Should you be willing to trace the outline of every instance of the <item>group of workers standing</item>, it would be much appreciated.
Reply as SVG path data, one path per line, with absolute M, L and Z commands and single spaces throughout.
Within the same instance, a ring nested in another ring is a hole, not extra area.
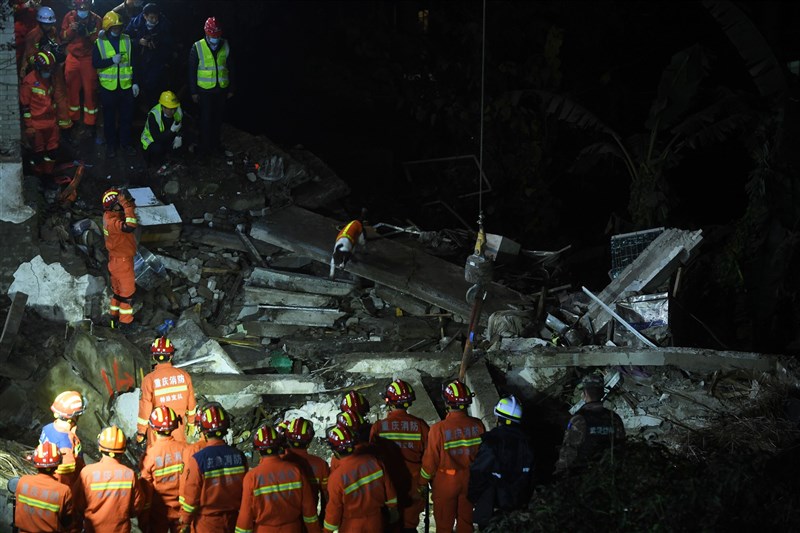
M 17 0 L 15 7 L 15 32 L 20 81 L 20 99 L 24 136 L 30 147 L 34 174 L 49 175 L 53 171 L 55 155 L 62 139 L 77 139 L 73 129 L 82 122 L 98 144 L 105 144 L 106 158 L 115 158 L 120 149 L 126 156 L 135 156 L 138 152 L 131 139 L 136 100 L 143 101 L 146 109 L 150 108 L 140 140 L 148 165 L 159 165 L 165 154 L 184 146 L 181 130 L 183 114 L 176 92 L 167 88 L 167 70 L 174 46 L 170 24 L 156 3 L 142 4 L 142 0 L 128 0 L 101 16 L 91 11 L 92 0 L 75 0 L 59 25 L 52 7 L 40 5 L 41 0 Z M 221 130 L 226 100 L 232 96 L 232 66 L 230 44 L 222 36 L 222 27 L 214 16 L 204 23 L 204 37 L 193 44 L 189 52 L 187 81 L 191 99 L 199 106 L 200 126 L 199 153 L 206 154 L 225 151 L 221 143 Z M 103 137 L 97 135 L 97 118 L 103 114 Z
M 135 444 L 145 453 L 135 462 L 122 429 L 114 425 L 102 428 L 97 441 L 101 459 L 87 466 L 76 430 L 87 403 L 77 390 L 59 393 L 51 407 L 55 420 L 44 427 L 32 458 L 39 474 L 21 476 L 16 488 L 15 526 L 23 533 L 73 532 L 130 533 L 134 517 L 144 533 L 351 532 L 416 532 L 427 503 L 432 501 L 437 532 L 469 532 L 488 523 L 494 514 L 522 507 L 529 501 L 533 490 L 534 458 L 528 437 L 521 427 L 523 408 L 514 396 L 503 397 L 494 408 L 498 426 L 487 432 L 482 421 L 466 413 L 474 395 L 459 379 L 446 384 L 441 392 L 448 414 L 432 426 L 407 411 L 417 398 L 410 384 L 398 378 L 389 384 L 382 396 L 389 413 L 373 424 L 368 422 L 369 400 L 361 393 L 351 389 L 341 400 L 335 425 L 327 429 L 324 439 L 333 453 L 329 463 L 307 451 L 316 434 L 311 421 L 301 417 L 259 427 L 253 434 L 253 447 L 261 457 L 252 468 L 243 452 L 225 442 L 232 418 L 220 404 L 213 402 L 197 407 L 191 375 L 171 364 L 176 349 L 167 337 L 157 337 L 150 347 L 154 368 L 142 380 Z M 625 436 L 619 416 L 602 406 L 603 379 L 592 375 L 583 380 L 585 405 L 570 421 L 557 468 L 560 472 L 585 465 L 597 451 L 623 444 Z M 138 471 L 119 461 L 126 454 Z

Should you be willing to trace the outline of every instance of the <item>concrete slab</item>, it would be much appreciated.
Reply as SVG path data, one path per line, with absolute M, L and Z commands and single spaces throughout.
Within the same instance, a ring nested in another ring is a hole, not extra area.
M 246 252 L 245 245 L 235 233 L 218 230 L 200 226 L 187 225 L 183 225 L 181 236 L 182 240 L 202 245 L 231 250 Z M 274 253 L 281 251 L 281 248 L 269 244 L 265 242 L 255 240 L 253 244 L 260 254 L 264 256 L 269 256 Z
M 354 283 L 340 280 L 334 281 L 304 274 L 289 273 L 265 268 L 256 267 L 247 281 L 248 285 L 278 289 L 296 292 L 319 294 L 341 297 L 350 294 L 356 287 Z
M 18 224 L 26 221 L 36 214 L 35 210 L 24 204 L 22 162 L 18 159 L 14 161 L 4 161 L 0 162 L 0 195 L 0 221 Z
M 460 353 L 456 359 L 449 354 L 420 352 L 395 352 L 378 355 L 371 353 L 354 353 L 338 355 L 336 361 L 341 367 L 343 371 L 366 374 L 384 375 L 397 375 L 409 369 L 415 369 L 434 377 L 448 377 L 458 370 L 460 363 Z
M 304 310 L 302 309 L 283 309 L 279 306 L 271 307 L 262 305 L 258 307 L 267 319 L 277 324 L 314 327 L 334 327 L 336 322 L 349 314 L 336 309 L 326 309 L 320 308 Z
M 467 369 L 465 382 L 474 395 L 473 402 L 470 408 L 470 414 L 482 420 L 487 429 L 494 427 L 496 418 L 493 412 L 495 406 L 500 398 L 495 387 L 487 366 L 484 361 L 480 361 Z
M 252 375 L 204 373 L 193 375 L 193 383 L 196 390 L 206 395 L 225 395 L 236 394 L 269 395 L 312 394 L 326 391 L 323 383 L 315 377 L 284 374 L 258 374 Z
M 208 338 L 197 323 L 184 313 L 173 330 L 169 333 L 169 337 L 176 349 L 173 361 L 176 366 L 188 366 L 187 370 L 193 373 L 201 369 L 205 372 L 216 373 L 241 373 L 240 369 L 224 350 L 217 341 Z
M 317 308 L 334 307 L 338 304 L 337 300 L 328 295 L 324 295 L 305 293 L 300 293 L 289 291 L 260 287 L 246 284 L 244 287 L 244 305 L 249 306 L 261 304 L 291 306 Z
M 399 308 L 405 313 L 411 315 L 422 315 L 430 313 L 431 307 L 429 303 L 381 284 L 376 284 L 375 289 L 375 294 L 380 298 L 393 307 Z
M 256 337 L 261 337 L 278 338 L 290 335 L 306 329 L 308 327 L 281 324 L 277 324 L 264 320 L 251 320 L 242 322 L 242 326 L 247 336 Z

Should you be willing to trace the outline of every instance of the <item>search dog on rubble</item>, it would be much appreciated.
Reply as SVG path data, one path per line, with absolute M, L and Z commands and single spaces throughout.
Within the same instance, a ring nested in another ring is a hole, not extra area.
M 363 224 L 366 210 L 362 209 L 361 216 L 345 225 L 337 235 L 330 263 L 330 269 L 329 278 L 334 280 L 336 268 L 344 269 L 353 256 L 357 247 L 366 250 L 366 239 Z

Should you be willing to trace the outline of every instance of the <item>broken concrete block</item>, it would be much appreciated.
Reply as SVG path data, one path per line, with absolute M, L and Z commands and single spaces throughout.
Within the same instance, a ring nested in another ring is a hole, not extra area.
M 251 285 L 244 285 L 244 306 L 261 304 L 300 307 L 319 308 L 332 307 L 336 305 L 337 301 L 329 295 L 303 293 L 267 288 Z
M 375 284 L 374 294 L 392 306 L 402 309 L 406 314 L 415 315 L 424 315 L 430 312 L 431 305 L 423 301 L 381 284 Z
M 272 288 L 290 291 L 337 296 L 345 296 L 351 293 L 355 288 L 355 284 L 341 280 L 334 281 L 304 274 L 288 273 L 259 267 L 255 267 L 248 281 L 248 285 Z
M 216 340 L 208 338 L 195 321 L 187 317 L 187 313 L 184 313 L 173 330 L 169 334 L 170 339 L 176 349 L 173 361 L 176 366 L 182 367 L 187 366 L 187 371 L 194 372 L 201 371 L 215 373 L 241 373 L 241 371 Z
M 412 352 L 391 352 L 380 354 L 357 352 L 337 355 L 337 362 L 345 372 L 385 375 L 397 375 L 406 370 L 412 368 L 435 377 L 445 377 L 452 374 L 459 363 L 455 360 L 442 358 L 440 353 Z
M 196 389 L 207 395 L 234 395 L 238 394 L 255 395 L 278 395 L 311 394 L 325 391 L 323 384 L 318 379 L 307 376 L 280 374 L 261 374 L 255 375 L 233 374 L 204 373 L 193 375 L 193 383 Z
M 474 395 L 472 404 L 470 408 L 471 415 L 481 419 L 487 428 L 495 427 L 495 420 L 494 409 L 500 398 L 495 387 L 487 366 L 485 362 L 479 361 L 474 365 L 467 369 L 465 381 L 468 386 Z
M 293 334 L 307 328 L 303 326 L 299 326 L 283 324 L 277 324 L 264 320 L 252 320 L 241 323 L 245 331 L 248 336 L 261 337 L 278 338 Z
M 286 309 L 279 306 L 266 306 L 262 305 L 258 307 L 264 312 L 264 316 L 268 320 L 277 324 L 283 324 L 300 326 L 323 327 L 333 327 L 339 319 L 347 315 L 347 313 L 334 309 L 326 309 L 318 308 L 305 310 L 301 309 Z

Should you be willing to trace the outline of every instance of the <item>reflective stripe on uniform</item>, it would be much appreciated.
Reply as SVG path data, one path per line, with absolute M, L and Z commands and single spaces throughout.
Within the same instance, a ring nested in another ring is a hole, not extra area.
M 232 467 L 210 470 L 203 473 L 204 479 L 222 477 L 228 475 L 244 474 L 245 470 L 244 466 L 235 466 L 237 467 Z
M 58 504 L 54 504 L 22 494 L 17 496 L 17 502 L 39 509 L 47 511 L 57 512 L 60 510 L 60 506 Z
M 301 482 L 291 482 L 289 483 L 282 483 L 273 485 L 269 485 L 260 487 L 253 490 L 253 496 L 259 496 L 269 494 L 273 494 L 279 492 L 286 492 L 303 488 Z
M 164 477 L 173 474 L 178 473 L 182 473 L 184 467 L 183 463 L 179 463 L 153 470 L 154 477 Z
M 480 437 L 477 438 L 457 440 L 444 443 L 444 449 L 447 450 L 463 447 L 467 447 L 476 446 L 480 445 L 481 441 Z
M 384 473 L 382 469 L 367 476 L 363 477 L 348 485 L 344 487 L 344 494 L 347 495 L 357 490 L 361 487 L 367 485 L 372 482 L 383 477 Z
M 395 441 L 399 440 L 412 441 L 421 441 L 421 434 L 417 433 L 402 433 L 396 432 L 394 433 L 379 433 L 380 437 L 390 440 Z
M 229 54 L 229 45 L 227 40 L 224 40 L 221 48 L 215 59 L 214 55 L 204 38 L 194 44 L 198 59 L 197 74 L 197 84 L 200 89 L 212 89 L 218 85 L 221 89 L 229 86 L 229 74 L 227 66 L 227 57 Z

